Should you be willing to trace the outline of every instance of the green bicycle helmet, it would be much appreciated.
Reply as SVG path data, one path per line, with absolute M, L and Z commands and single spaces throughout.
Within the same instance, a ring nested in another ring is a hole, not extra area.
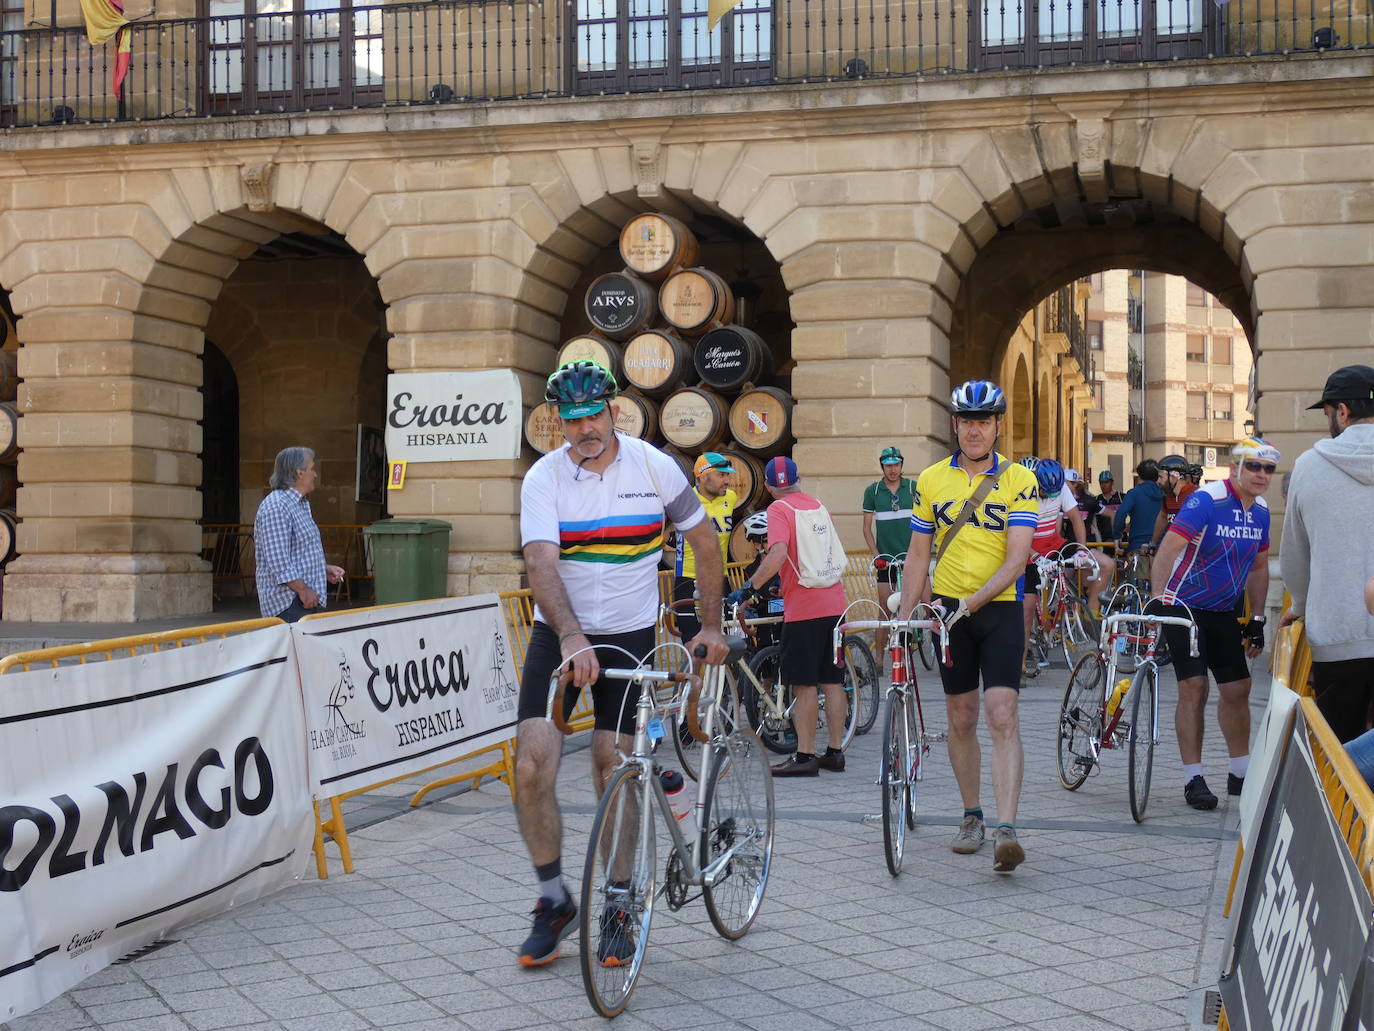
M 904 462 L 904 458 L 899 449 L 894 446 L 890 446 L 883 449 L 879 457 L 880 465 L 896 464 L 900 464 Z
M 560 418 L 575 419 L 597 414 L 618 394 L 618 385 L 613 375 L 601 365 L 588 360 L 579 360 L 566 363 L 549 376 L 546 386 L 545 400 L 558 406 Z

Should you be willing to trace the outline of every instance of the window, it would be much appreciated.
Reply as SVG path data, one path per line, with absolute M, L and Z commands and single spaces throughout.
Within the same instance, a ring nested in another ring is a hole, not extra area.
M 1232 394 L 1214 394 L 1212 398 L 1212 419 L 1217 420 L 1224 420 L 1228 421 L 1232 419 Z
M 1101 272 L 1097 272 L 1088 277 L 1091 289 L 1094 294 L 1100 296 L 1104 290 L 1104 274 Z
M 1208 303 L 1208 294 L 1199 286 L 1189 281 L 1187 285 L 1186 304 L 1189 306 L 1200 307 L 1205 307 Z
M 1207 336 L 1200 334 L 1188 334 L 1186 341 L 1186 360 L 1190 362 L 1197 362 L 1201 363 L 1207 361 Z
M 1087 320 L 1086 325 L 1086 334 L 1088 339 L 1089 347 L 1095 350 L 1101 350 L 1103 347 L 1103 322 L 1099 320 Z
M 668 86 L 704 86 L 757 81 L 771 77 L 773 49 L 773 14 L 771 0 L 742 0 L 716 26 L 714 31 L 708 33 L 708 0 L 681 0 L 680 4 L 661 0 L 576 0 L 576 26 L 571 44 L 575 51 L 575 85 L 580 88 L 626 88 L 653 89 Z
M 1232 365 L 1232 339 L 1227 336 L 1217 336 L 1212 338 L 1211 345 L 1211 360 L 1214 365 Z
M 380 94 L 383 73 L 382 7 L 355 7 L 347 0 L 207 0 L 207 12 L 211 19 L 202 74 L 211 105 L 216 108 L 280 106 L 287 109 L 358 99 L 360 93 Z
M 16 103 L 20 70 L 19 60 L 22 37 L 9 34 L 25 28 L 25 0 L 0 0 L 0 29 L 6 33 L 0 40 L 0 107 L 12 109 Z
M 1207 394 L 1202 392 L 1190 392 L 1186 396 L 1186 419 L 1195 421 L 1207 419 Z
M 1197 465 L 1204 465 L 1204 452 L 1203 446 L 1199 444 L 1185 444 L 1183 451 L 1184 457 L 1190 464 Z

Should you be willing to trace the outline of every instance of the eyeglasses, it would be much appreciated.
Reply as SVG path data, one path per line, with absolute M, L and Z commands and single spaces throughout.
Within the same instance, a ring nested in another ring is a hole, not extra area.
M 1243 464 L 1245 469 L 1250 472 L 1255 473 L 1263 472 L 1264 474 L 1271 475 L 1276 472 L 1276 465 L 1247 460 Z

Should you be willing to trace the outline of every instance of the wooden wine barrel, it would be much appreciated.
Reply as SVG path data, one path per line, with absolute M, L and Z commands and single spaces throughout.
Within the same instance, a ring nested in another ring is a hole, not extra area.
M 747 563 L 752 562 L 758 552 L 758 546 L 753 542 L 747 539 L 743 524 L 745 516 L 738 514 L 742 511 L 737 508 L 735 522 L 731 531 L 728 545 L 729 561 Z
M 621 345 L 594 334 L 586 334 L 571 338 L 563 344 L 559 351 L 556 361 L 556 367 L 571 361 L 588 360 L 595 362 L 608 370 L 615 377 L 618 384 L 624 384 L 623 373 L 623 357 Z
M 18 482 L 17 477 L 17 467 L 13 465 L 0 465 L 0 509 L 15 509 Z
M 686 336 L 697 336 L 721 324 L 728 323 L 733 318 L 734 298 L 723 278 L 706 268 L 697 267 L 678 271 L 669 276 L 659 289 L 659 305 L 664 320 Z
M 10 508 L 0 509 L 0 565 L 6 563 L 16 555 L 16 534 L 17 518 L 14 509 Z
M 652 400 L 632 391 L 627 391 L 620 394 L 614 403 L 619 413 L 615 421 L 615 427 L 618 432 L 645 440 L 652 440 L 658 433 L 658 404 Z
M 670 444 L 694 458 L 704 451 L 711 450 L 725 438 L 729 425 L 726 400 L 711 392 L 694 387 L 688 387 L 675 392 L 664 401 L 660 411 L 660 426 L 662 434 Z
M 787 393 L 775 387 L 756 387 L 741 394 L 731 406 L 729 420 L 731 434 L 739 446 L 757 455 L 775 454 L 785 449 L 791 438 L 791 417 L 793 401 Z
M 623 361 L 626 381 L 647 396 L 661 398 L 666 397 L 692 377 L 693 367 L 692 348 L 671 330 L 653 329 L 638 334 L 625 343 Z
M 532 448 L 543 455 L 557 449 L 565 443 L 556 409 L 551 403 L 541 403 L 532 407 L 525 421 L 525 438 Z
M 702 382 L 717 390 L 732 392 L 739 390 L 748 385 L 756 385 L 773 373 L 773 357 L 771 349 L 760 335 L 749 329 L 734 325 L 727 325 L 709 331 L 698 340 L 694 352 L 694 366 Z
M 594 280 L 588 289 L 584 301 L 586 315 L 593 328 L 602 334 L 615 340 L 623 340 L 652 325 L 658 316 L 658 299 L 654 288 L 650 283 L 626 272 L 611 272 L 603 275 Z
M 694 465 L 696 456 L 687 454 L 671 446 L 661 448 L 662 452 L 673 460 L 681 468 L 689 483 L 695 484 L 694 473 Z
M 18 452 L 17 433 L 17 421 L 19 417 L 16 406 L 10 402 L 0 402 L 0 463 L 7 464 L 12 464 L 16 461 Z
M 17 394 L 18 379 L 17 368 L 17 352 L 9 350 L 0 350 L 0 401 L 15 401 Z
M 619 244 L 621 257 L 627 269 L 648 281 L 661 281 L 678 268 L 690 266 L 697 260 L 698 242 L 686 225 L 671 216 L 647 212 L 632 219 L 622 228 Z
M 764 465 L 760 459 L 741 449 L 719 448 L 717 450 L 728 459 L 735 471 L 731 486 L 737 494 L 737 512 L 754 507 L 761 499 L 765 500 L 763 475 Z

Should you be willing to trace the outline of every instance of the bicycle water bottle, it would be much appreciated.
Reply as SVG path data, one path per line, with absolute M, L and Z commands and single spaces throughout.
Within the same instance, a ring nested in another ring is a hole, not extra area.
M 1130 678 L 1122 678 L 1117 683 L 1107 705 L 1107 714 L 1109 719 L 1115 716 L 1121 705 L 1130 687 L 1131 682 Z
M 685 788 L 685 782 L 683 776 L 675 770 L 667 769 L 661 772 L 660 780 L 670 806 L 676 818 L 684 840 L 690 844 L 699 834 L 694 804 Z

